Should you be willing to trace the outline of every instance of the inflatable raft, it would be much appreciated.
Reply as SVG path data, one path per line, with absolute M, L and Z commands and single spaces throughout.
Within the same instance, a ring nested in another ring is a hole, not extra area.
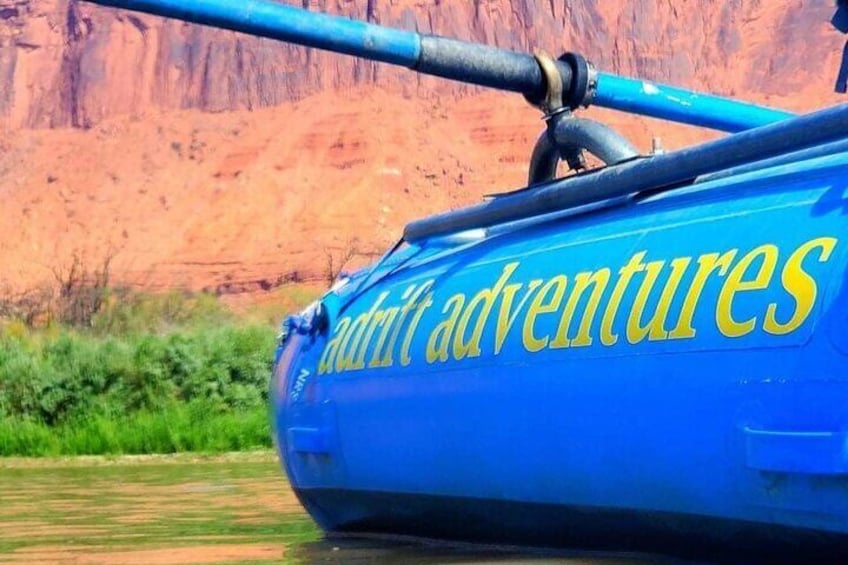
M 241 1 L 237 10 L 223 0 L 100 2 L 366 57 L 448 78 L 519 92 L 543 110 L 548 124 L 532 155 L 527 188 L 497 195 L 482 204 L 411 222 L 397 245 L 372 266 L 340 280 L 318 302 L 285 322 L 272 382 L 275 437 L 290 483 L 311 515 L 327 532 L 363 532 L 522 545 L 660 551 L 703 556 L 837 557 L 848 549 L 848 109 L 840 105 L 803 116 L 598 72 L 580 55 L 526 55 L 317 14 L 267 1 Z M 572 110 L 590 103 L 735 133 L 719 140 L 668 154 L 641 155 L 609 127 L 573 116 Z M 606 166 L 582 172 L 584 151 L 598 156 Z M 580 172 L 562 179 L 554 174 L 561 159 Z

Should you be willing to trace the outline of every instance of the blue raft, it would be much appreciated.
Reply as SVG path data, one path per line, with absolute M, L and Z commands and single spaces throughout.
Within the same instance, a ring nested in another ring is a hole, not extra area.
M 341 280 L 319 301 L 285 323 L 272 384 L 274 436 L 292 486 L 311 515 L 327 532 L 366 532 L 525 545 L 675 552 L 682 555 L 811 558 L 845 555 L 848 540 L 848 107 L 841 106 L 802 116 L 598 72 L 580 56 L 530 56 L 321 15 L 270 2 L 242 1 L 236 11 L 220 0 L 185 3 L 167 0 L 105 1 L 101 2 L 362 56 L 449 78 L 520 92 L 545 111 L 548 126 L 533 152 L 528 188 L 499 195 L 482 204 L 411 222 L 398 245 L 372 266 Z M 735 132 L 722 139 L 673 153 L 640 156 L 615 132 L 570 113 L 590 103 Z M 555 179 L 558 160 L 580 170 L 584 150 L 600 156 L 606 167 Z
M 734 175 L 600 209 L 583 211 L 501 231 L 427 240 L 394 253 L 377 268 L 342 282 L 301 318 L 294 320 L 275 377 L 275 423 L 286 470 L 306 507 L 327 531 L 387 532 L 504 543 L 674 551 L 833 551 L 848 544 L 848 320 L 845 170 L 848 154 L 841 153 Z

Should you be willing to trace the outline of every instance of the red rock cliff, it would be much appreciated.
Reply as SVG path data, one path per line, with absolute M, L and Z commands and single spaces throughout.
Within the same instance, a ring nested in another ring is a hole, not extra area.
M 148 108 L 194 108 L 217 111 L 274 106 L 326 88 L 339 89 L 375 82 L 406 94 L 467 93 L 468 87 L 419 77 L 401 70 L 270 41 L 91 5 L 73 0 L 0 0 L 0 123 L 13 127 L 87 127 L 111 116 L 138 112 Z M 398 27 L 436 33 L 525 50 L 541 47 L 553 52 L 571 49 L 582 52 L 605 70 L 724 93 L 752 97 L 800 92 L 825 93 L 831 91 L 843 38 L 828 25 L 834 8 L 831 2 L 811 1 L 706 0 L 698 2 L 563 0 L 302 0 L 302 6 Z
M 215 30 L 64 0 L 0 0 L 0 266 L 0 288 L 35 288 L 79 253 L 94 264 L 114 253 L 113 274 L 116 281 L 153 288 L 188 287 L 233 292 L 271 288 L 288 280 L 323 280 L 329 258 L 343 256 L 358 237 L 358 248 L 376 252 L 391 244 L 411 218 L 480 200 L 480 195 L 520 186 L 526 177 L 528 155 L 541 126 L 537 114 L 518 97 L 495 92 L 468 97 L 472 89 L 385 66 Z M 540 46 L 552 53 L 569 48 L 584 53 L 603 69 L 805 110 L 840 98 L 832 93 L 845 38 L 831 27 L 832 1 L 767 1 L 543 0 L 302 0 L 309 7 L 387 24 L 528 50 Z M 662 134 L 669 150 L 704 138 L 704 131 L 590 109 L 588 114 L 612 123 L 646 151 L 654 134 Z

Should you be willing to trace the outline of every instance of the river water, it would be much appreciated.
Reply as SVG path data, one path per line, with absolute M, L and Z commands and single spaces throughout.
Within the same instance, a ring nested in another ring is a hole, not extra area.
M 61 460 L 0 460 L 0 564 L 148 565 L 226 563 L 336 563 L 341 564 L 534 563 L 607 564 L 656 563 L 656 558 L 625 555 L 524 553 L 514 550 L 473 546 L 424 544 L 419 542 L 360 539 L 324 539 L 292 494 L 272 454 L 262 453 L 209 458 L 185 457 L 145 457 L 110 460 L 87 458 Z

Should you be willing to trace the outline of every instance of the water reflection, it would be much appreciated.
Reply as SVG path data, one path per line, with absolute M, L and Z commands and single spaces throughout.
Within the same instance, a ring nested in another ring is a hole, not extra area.
M 325 540 L 288 488 L 273 453 L 212 458 L 163 458 L 104 460 L 73 459 L 64 461 L 38 460 L 13 461 L 0 458 L 0 565 L 28 565 L 38 563 L 86 565 L 173 565 L 220 563 L 347 564 L 423 565 L 436 564 L 554 563 L 600 565 L 680 562 L 654 556 L 600 553 L 548 553 L 489 546 L 435 543 L 402 539 L 333 537 Z
M 0 458 L 0 564 L 147 565 L 225 563 L 293 563 L 288 551 L 302 542 L 316 540 L 321 535 L 290 492 L 272 453 L 257 456 L 241 455 L 213 459 L 193 458 L 158 458 L 120 459 L 116 461 L 76 459 L 63 461 L 37 460 L 11 462 Z

